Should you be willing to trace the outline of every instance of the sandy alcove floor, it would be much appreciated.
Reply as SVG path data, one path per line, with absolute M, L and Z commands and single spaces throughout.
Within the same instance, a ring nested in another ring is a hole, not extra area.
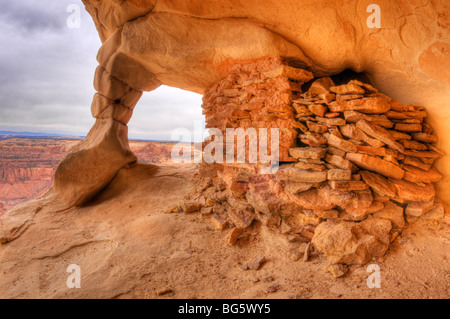
M 50 192 L 45 198 L 27 203 L 9 212 L 1 221 L 3 235 L 8 233 L 17 239 L 0 246 L 0 298 L 448 298 L 450 278 L 450 229 L 447 216 L 444 220 L 422 219 L 411 225 L 395 240 L 386 256 L 377 262 L 381 270 L 381 289 L 368 289 L 366 282 L 369 275 L 365 267 L 353 267 L 346 277 L 336 279 L 325 270 L 326 260 L 320 255 L 313 256 L 308 262 L 291 260 L 293 246 L 281 235 L 262 227 L 256 227 L 252 241 L 242 246 L 230 246 L 227 241 L 231 230 L 217 230 L 209 217 L 198 213 L 164 213 L 194 190 L 198 179 L 196 166 L 157 166 L 137 164 L 123 169 L 103 192 L 93 201 L 84 207 L 63 209 Z M 65 271 L 70 264 L 79 264 L 81 271 L 81 289 L 68 289 L 66 283 L 69 274 Z M 250 261 L 259 254 L 263 254 L 267 260 L 260 270 L 244 270 L 239 266 Z

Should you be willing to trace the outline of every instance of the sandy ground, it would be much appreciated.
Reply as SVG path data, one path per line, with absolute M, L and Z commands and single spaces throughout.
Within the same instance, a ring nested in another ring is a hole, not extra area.
M 381 288 L 368 289 L 366 267 L 353 267 L 346 277 L 336 279 L 326 271 L 326 259 L 318 253 L 307 262 L 291 260 L 292 251 L 299 249 L 299 244 L 291 244 L 282 236 L 256 224 L 251 241 L 239 246 L 230 246 L 227 241 L 231 230 L 215 229 L 210 217 L 197 213 L 164 213 L 169 208 L 193 191 L 197 179 L 195 166 L 155 166 L 138 164 L 121 170 L 113 182 L 92 202 L 84 207 L 66 209 L 57 202 L 51 192 L 44 198 L 21 205 L 0 219 L 3 233 L 10 233 L 19 238 L 0 246 L 0 298 L 448 298 L 450 278 L 450 226 L 446 223 L 448 216 L 443 220 L 419 220 L 408 228 L 397 238 L 384 258 L 374 261 L 379 265 L 381 274 Z M 69 275 L 66 268 L 72 264 L 80 265 L 81 272 L 81 289 L 68 289 L 66 282 Z M 241 265 L 250 261 L 259 254 L 264 254 L 267 260 L 259 270 L 242 270 Z

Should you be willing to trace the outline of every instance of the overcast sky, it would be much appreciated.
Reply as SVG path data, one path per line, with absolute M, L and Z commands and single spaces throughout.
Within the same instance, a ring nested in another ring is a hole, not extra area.
M 59 133 L 77 135 L 85 135 L 94 122 L 90 112 L 90 106 L 94 92 L 93 83 L 94 70 L 97 66 L 96 55 L 101 43 L 93 22 L 80 0 L 0 0 L 0 103 L 0 130 Z M 131 138 L 170 140 L 172 131 L 177 128 L 193 129 L 194 121 L 203 121 L 201 110 L 201 95 L 163 86 L 152 92 L 146 92 L 136 108 L 132 119 L 129 124 L 129 134 Z M 80 28 L 68 28 L 67 21 L 73 12 L 67 12 L 67 7 L 72 4 L 78 5 L 81 10 Z

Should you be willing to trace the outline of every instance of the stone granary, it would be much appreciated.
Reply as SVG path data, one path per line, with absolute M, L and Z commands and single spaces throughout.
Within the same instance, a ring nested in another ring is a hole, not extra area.
M 121 169 L 138 160 L 128 147 L 127 124 L 143 92 L 154 90 L 163 84 L 203 94 L 203 108 L 208 128 L 280 128 L 280 165 L 277 174 L 258 175 L 258 165 L 203 164 L 203 173 L 212 181 L 202 191 L 201 200 L 182 203 L 175 208 L 186 212 L 204 209 L 222 227 L 228 225 L 234 228 L 229 241 L 233 245 L 255 221 L 285 236 L 292 242 L 312 242 L 332 264 L 363 264 L 386 253 L 391 241 L 414 219 L 431 212 L 442 213 L 450 194 L 450 140 L 448 136 L 450 120 L 450 2 L 434 0 L 424 4 L 415 0 L 397 1 L 379 0 L 381 27 L 374 28 L 367 24 L 369 0 L 351 1 L 309 0 L 262 1 L 106 0 L 82 0 L 96 25 L 102 44 L 97 56 L 99 64 L 94 79 L 95 95 L 90 109 L 96 122 L 86 138 L 68 152 L 56 171 L 54 185 L 55 197 L 67 207 L 84 205 L 108 185 Z M 1 242 L 11 241 L 22 230 L 4 228 Z

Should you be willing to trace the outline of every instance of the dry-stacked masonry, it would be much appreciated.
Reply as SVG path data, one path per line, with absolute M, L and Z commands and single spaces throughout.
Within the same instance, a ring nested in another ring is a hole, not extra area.
M 354 80 L 338 86 L 328 77 L 314 79 L 311 72 L 289 66 L 278 57 L 234 65 L 226 78 L 217 83 L 206 92 L 203 106 L 208 126 L 224 130 L 229 127 L 280 128 L 280 166 L 276 175 L 258 175 L 258 165 L 240 164 L 216 164 L 212 166 L 222 181 L 217 188 L 209 187 L 204 192 L 206 210 L 222 229 L 228 223 L 235 227 L 230 239 L 231 244 L 244 237 L 246 230 L 256 220 L 281 233 L 287 234 L 290 241 L 313 242 L 335 263 L 364 263 L 374 256 L 384 255 L 389 244 L 405 227 L 405 215 L 412 220 L 432 210 L 443 213 L 443 207 L 436 202 L 434 184 L 443 177 L 432 165 L 442 154 L 434 145 L 437 141 L 432 129 L 424 120 L 427 116 L 425 108 L 414 105 L 403 105 L 379 92 L 369 84 Z

